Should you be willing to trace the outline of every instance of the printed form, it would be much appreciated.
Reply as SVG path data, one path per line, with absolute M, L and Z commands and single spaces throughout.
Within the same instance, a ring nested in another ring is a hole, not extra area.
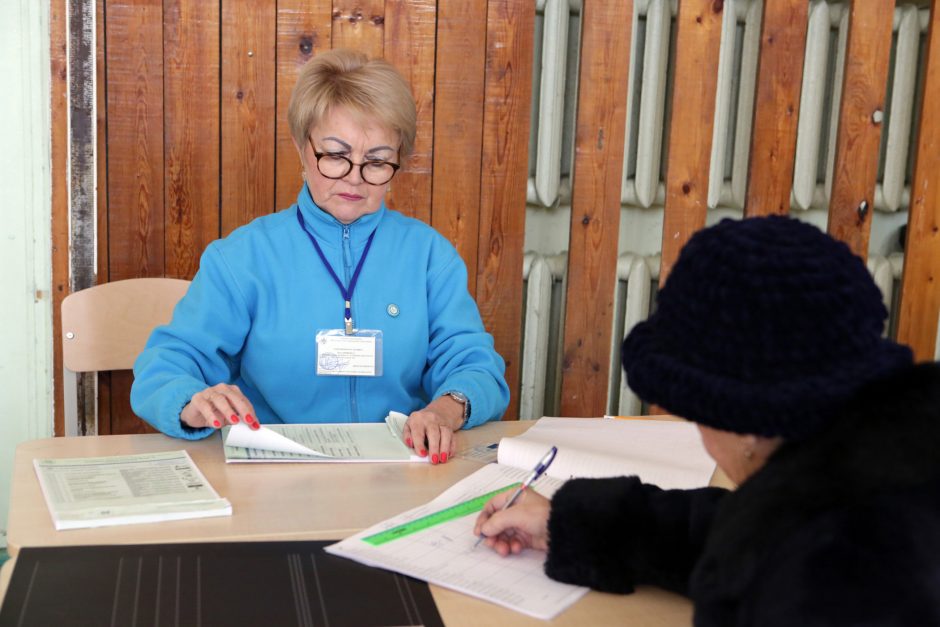
M 531 485 L 549 499 L 570 477 L 601 477 L 637 475 L 644 481 L 665 488 L 693 488 L 707 485 L 715 466 L 705 450 L 695 424 L 684 422 L 643 420 L 621 421 L 598 419 L 542 418 L 523 435 L 503 438 L 498 447 L 498 463 L 486 465 L 427 504 L 404 513 L 325 549 L 325 551 L 367 564 L 393 570 L 496 603 L 540 619 L 550 619 L 579 599 L 588 589 L 552 581 L 543 572 L 545 553 L 531 549 L 505 559 L 484 545 L 474 548 L 477 538 L 471 531 L 478 513 L 494 494 L 518 486 L 551 446 L 558 445 L 558 454 L 545 475 Z
M 402 441 L 402 430 L 407 417 L 397 412 L 390 412 L 383 423 L 347 423 L 281 424 L 265 425 L 255 431 L 242 423 L 223 428 L 224 455 L 227 462 L 428 462 L 427 458 L 415 455 Z
M 428 504 L 401 514 L 325 549 L 328 552 L 367 564 L 392 570 L 461 592 L 481 598 L 540 619 L 551 619 L 586 593 L 587 588 L 557 582 L 545 576 L 543 568 L 546 553 L 532 550 L 505 559 L 484 545 L 474 548 L 477 538 L 472 532 L 475 519 L 483 505 L 462 507 L 492 493 L 522 481 L 531 470 L 490 464 L 456 484 Z M 532 485 L 542 494 L 550 497 L 564 482 L 544 476 Z
M 56 530 L 231 515 L 231 503 L 217 494 L 193 462 L 187 452 L 182 451 L 120 456 L 59 459 L 35 459 L 34 466 Z

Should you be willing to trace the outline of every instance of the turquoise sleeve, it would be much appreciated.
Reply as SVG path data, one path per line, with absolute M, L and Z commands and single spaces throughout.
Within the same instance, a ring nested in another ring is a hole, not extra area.
M 176 307 L 170 324 L 155 329 L 134 365 L 134 380 L 131 391 L 131 404 L 135 413 L 160 431 L 170 436 L 188 439 L 200 439 L 214 432 L 212 428 L 194 429 L 185 426 L 179 419 L 180 413 L 194 394 L 212 385 L 231 382 L 238 371 L 239 353 L 250 328 L 250 314 L 233 275 L 229 270 L 217 247 L 210 245 L 201 259 L 200 269 L 186 294 Z
M 467 270 L 462 260 L 451 245 L 447 243 L 434 252 L 443 260 L 438 270 L 429 273 L 428 283 L 429 333 L 428 367 L 424 377 L 424 387 L 433 399 L 453 390 L 464 393 L 470 402 L 471 412 L 465 428 L 470 428 L 501 417 L 508 406 L 509 390 L 505 378 L 505 362 L 495 349 L 492 336 L 485 331 L 478 309 L 467 288 Z

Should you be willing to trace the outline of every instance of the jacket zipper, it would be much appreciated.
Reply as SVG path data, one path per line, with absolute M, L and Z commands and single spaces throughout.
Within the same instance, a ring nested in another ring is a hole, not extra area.
M 352 258 L 350 234 L 350 230 L 348 225 L 343 225 L 343 246 L 344 268 L 344 279 L 347 287 L 351 278 L 352 268 Z M 349 375 L 349 405 L 351 422 L 358 422 L 360 421 L 356 396 L 356 377 Z M 353 319 L 355 323 L 355 315 Z M 351 294 L 350 299 L 353 299 Z

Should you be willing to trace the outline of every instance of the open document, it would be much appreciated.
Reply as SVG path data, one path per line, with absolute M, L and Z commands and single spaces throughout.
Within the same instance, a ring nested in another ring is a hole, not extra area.
M 389 569 L 496 603 L 540 619 L 552 618 L 580 598 L 587 589 L 553 581 L 543 573 L 544 553 L 531 550 L 504 559 L 484 545 L 474 548 L 477 538 L 471 533 L 476 517 L 487 501 L 499 492 L 517 487 L 551 446 L 558 446 L 558 454 L 545 475 L 531 485 L 541 494 L 551 497 L 568 478 L 637 475 L 643 480 L 667 488 L 690 488 L 707 486 L 715 466 L 705 451 L 694 425 L 681 422 L 543 418 L 525 434 L 500 441 L 498 463 L 486 465 L 424 506 L 406 512 L 326 548 L 328 552 L 374 566 Z
M 407 416 L 392 411 L 383 423 L 278 424 L 264 425 L 255 431 L 242 423 L 223 428 L 224 455 L 227 462 L 427 462 L 427 458 L 418 457 L 402 440 L 402 432 Z
M 636 475 L 643 481 L 665 489 L 701 487 L 707 485 L 715 469 L 715 464 L 705 450 L 695 424 L 683 421 L 659 420 L 624 420 L 593 418 L 558 418 L 544 417 L 522 435 L 502 439 L 498 449 L 498 463 L 530 470 L 551 446 L 558 446 L 558 452 L 547 474 L 564 480 L 571 477 L 601 477 Z
M 194 464 L 187 451 L 119 456 L 61 459 L 35 459 L 34 466 L 56 530 L 231 515 L 232 509 L 229 501 L 219 496 Z

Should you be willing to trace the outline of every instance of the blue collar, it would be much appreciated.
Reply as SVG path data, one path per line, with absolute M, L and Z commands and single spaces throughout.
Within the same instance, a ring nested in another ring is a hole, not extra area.
M 364 246 L 369 237 L 378 226 L 387 211 L 384 200 L 376 212 L 361 217 L 348 225 L 345 225 L 317 205 L 312 198 L 308 187 L 305 183 L 298 195 L 297 203 L 301 211 L 307 228 L 317 239 L 321 246 L 330 247 L 341 247 L 344 228 L 348 226 L 350 235 L 350 244 L 357 249 Z

